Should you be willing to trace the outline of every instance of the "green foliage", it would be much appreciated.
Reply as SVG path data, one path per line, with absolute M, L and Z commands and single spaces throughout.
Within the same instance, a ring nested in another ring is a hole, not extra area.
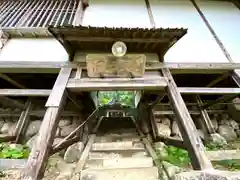
M 129 106 L 133 106 L 134 105 L 135 93 L 136 92 L 128 91 L 101 91 L 98 93 L 99 105 L 105 105 L 112 101 L 112 100 L 116 100 L 117 101 L 123 105 Z
M 19 144 L 15 145 L 11 145 L 6 143 L 1 143 L 0 146 L 0 158 L 9 159 L 23 159 L 28 158 L 29 154 L 29 150 L 27 146 L 24 146 Z
M 230 171 L 240 171 L 240 160 L 224 160 L 220 161 L 217 161 L 213 162 L 213 164 L 215 167 L 219 167 L 219 165 Z
M 235 170 L 239 171 L 240 169 L 240 160 L 236 160 L 230 159 L 228 160 L 216 161 L 212 162 L 215 167 L 219 168 L 219 166 L 220 164 L 220 167 L 231 171 L 237 171 Z M 222 146 L 216 144 L 212 142 L 209 143 L 205 145 L 205 149 L 208 151 L 217 151 L 221 150 L 234 149 L 231 144 L 226 145 Z
M 161 150 L 162 151 L 157 151 L 161 159 L 170 163 L 178 166 L 185 167 L 189 166 L 191 161 L 190 160 L 189 155 L 188 157 L 188 152 L 186 150 L 172 146 L 166 146 L 166 147 Z M 164 153 L 162 152 L 165 151 Z

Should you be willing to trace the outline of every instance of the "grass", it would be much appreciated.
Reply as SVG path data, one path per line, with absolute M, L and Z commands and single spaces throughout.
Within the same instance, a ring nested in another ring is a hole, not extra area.
M 29 154 L 29 152 L 30 152 L 28 147 L 24 145 L 16 144 L 18 145 L 13 145 L 6 143 L 0 143 L 0 158 L 5 159 L 24 159 L 28 158 Z
M 172 164 L 180 167 L 187 168 L 191 167 L 191 161 L 187 151 L 183 149 L 177 147 L 171 146 L 166 146 L 166 147 L 160 150 L 156 150 L 156 151 L 158 155 L 161 160 L 166 161 Z M 212 162 L 213 166 L 217 169 L 233 171 L 240 171 L 240 160 L 224 160 L 220 161 L 214 161 Z M 206 150 L 209 151 L 225 150 L 230 149 L 235 149 L 232 144 L 231 144 L 224 146 L 219 146 L 215 144 L 211 143 L 210 143 L 206 145 L 205 146 Z

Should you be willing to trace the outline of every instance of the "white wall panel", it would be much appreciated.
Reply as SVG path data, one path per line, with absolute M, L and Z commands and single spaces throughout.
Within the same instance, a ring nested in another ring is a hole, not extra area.
M 57 62 L 68 61 L 68 55 L 67 53 L 61 44 L 55 39 L 10 39 L 4 47 L 0 52 L 0 61 L 30 61 L 35 62 L 33 61 L 40 62 Z
M 110 27 L 150 27 L 150 22 L 147 10 L 145 4 L 144 0 L 133 0 L 135 1 L 127 0 L 90 0 L 89 2 L 90 6 L 86 9 L 83 20 L 83 25 L 98 26 L 105 27 L 103 26 Z
M 189 62 L 207 63 L 228 62 L 226 58 L 218 45 L 208 29 L 204 23 L 196 10 L 190 1 L 186 0 L 150 0 L 154 18 L 156 23 L 157 27 L 169 28 L 174 28 L 178 27 L 188 28 L 188 33 L 178 42 L 169 50 L 165 56 L 165 62 L 182 62 L 191 63 Z
M 196 2 L 213 28 L 217 35 L 224 45 L 226 49 L 227 50 L 234 61 L 240 63 L 240 11 L 233 3 L 229 2 L 215 1 L 197 0 Z

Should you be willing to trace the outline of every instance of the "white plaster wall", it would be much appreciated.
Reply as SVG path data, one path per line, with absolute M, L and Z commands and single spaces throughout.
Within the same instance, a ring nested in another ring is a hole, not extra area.
M 19 39 L 10 39 L 0 52 L 0 61 L 17 61 L 48 62 L 63 62 L 68 61 L 68 55 L 67 53 L 61 44 L 55 39 L 23 39 L 17 38 Z
M 240 11 L 233 3 L 229 2 L 201 0 L 197 0 L 196 2 L 205 16 L 224 45 L 227 51 L 228 51 L 234 62 L 236 62 L 240 63 Z
M 86 9 L 84 16 L 83 23 L 83 25 L 98 26 L 105 27 L 103 26 L 110 27 L 150 27 L 150 23 L 148 13 L 145 5 L 145 1 L 143 0 L 120 0 L 122 1 L 116 0 L 90 0 L 89 2 L 90 6 Z
M 188 28 L 188 33 L 181 39 L 166 53 L 165 58 L 165 62 L 172 62 L 191 63 L 189 62 L 198 63 L 207 63 L 228 62 L 223 53 L 204 23 L 196 10 L 190 1 L 186 0 L 150 0 L 154 18 L 156 23 L 157 27 L 169 28 L 174 28 L 178 27 Z

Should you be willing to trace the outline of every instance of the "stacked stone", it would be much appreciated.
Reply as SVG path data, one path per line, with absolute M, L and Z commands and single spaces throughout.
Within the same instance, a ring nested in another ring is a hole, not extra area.
M 224 114 L 214 114 L 211 116 L 211 120 L 214 130 L 218 133 L 228 141 L 233 141 L 240 137 L 240 132 L 239 123 L 235 120 L 228 114 L 226 113 L 222 113 Z M 158 130 L 160 135 L 168 137 L 172 136 L 173 137 L 177 139 L 182 139 L 182 137 L 179 129 L 177 123 L 176 118 L 172 117 L 173 118 L 169 118 L 165 116 L 160 116 L 162 117 L 156 117 L 156 119 Z M 201 129 L 197 129 L 199 134 L 202 139 L 205 139 L 204 134 Z M 201 120 L 200 118 L 200 122 L 203 122 L 202 118 Z M 196 117 L 199 118 L 201 117 Z
M 83 120 L 83 118 L 63 117 L 59 121 L 53 145 L 54 144 L 55 145 L 59 143 L 74 130 L 76 129 Z M 30 150 L 31 150 L 39 132 L 42 121 L 42 119 L 37 119 L 34 120 L 30 119 L 30 122 L 26 131 L 25 137 L 25 141 Z M 14 133 L 19 117 L 17 116 L 9 116 L 7 117 L 0 117 L 0 134 L 9 135 L 9 136 L 14 135 Z M 60 153 L 64 158 L 65 161 L 70 163 L 76 161 L 78 158 L 80 153 L 78 153 L 82 150 L 83 146 L 84 145 L 80 142 L 71 146 L 65 150 Z M 9 109 L 0 109 L 0 113 L 5 113 L 12 114 L 17 112 L 21 112 L 20 109 L 11 109 L 7 108 Z

